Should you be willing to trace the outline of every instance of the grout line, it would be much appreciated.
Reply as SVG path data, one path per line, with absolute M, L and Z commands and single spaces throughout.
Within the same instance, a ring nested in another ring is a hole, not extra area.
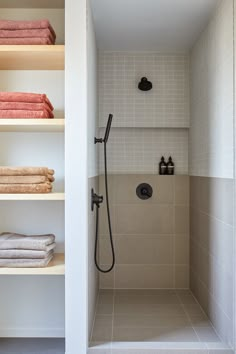
M 185 305 L 182 300 L 178 293 L 176 291 L 176 294 L 179 299 L 184 312 L 191 325 L 191 327 L 196 335 L 197 338 L 200 343 L 204 344 L 206 350 L 207 349 L 208 349 L 205 343 L 200 340 L 200 338 L 194 328 L 192 324 L 191 318 L 190 317 L 185 308 Z
M 206 316 L 210 323 L 212 327 L 220 339 L 223 344 L 225 344 L 225 342 L 214 326 L 214 325 L 211 320 L 202 307 L 198 300 L 193 293 L 191 289 L 189 289 L 192 295 L 203 312 Z M 224 314 L 228 317 L 225 313 Z M 219 305 L 218 306 L 221 308 Z
M 115 289 L 113 289 L 113 302 L 112 317 L 112 324 L 111 339 L 111 351 L 112 353 L 113 343 L 114 327 L 114 316 L 115 300 Z

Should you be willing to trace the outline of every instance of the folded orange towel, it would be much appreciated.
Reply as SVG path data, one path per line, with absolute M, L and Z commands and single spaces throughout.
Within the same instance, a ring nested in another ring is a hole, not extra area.
M 55 43 L 55 38 L 49 29 L 28 29 L 26 30 L 0 30 L 0 38 L 48 38 L 53 42 L 51 43 Z
M 37 167 L 17 166 L 0 166 L 0 176 L 22 176 L 41 175 L 50 177 L 54 175 L 54 170 L 46 167 Z
M 17 102 L 36 103 L 47 103 L 52 111 L 54 110 L 54 108 L 51 103 L 49 99 L 47 98 L 46 94 L 31 93 L 23 92 L 0 92 L 0 102 Z
M 9 118 L 18 119 L 24 118 L 27 119 L 41 119 L 52 118 L 47 110 L 38 111 L 22 110 L 0 110 L 0 118 L 4 118 L 11 119 Z
M 45 182 L 47 183 L 37 184 L 0 184 L 0 193 L 4 193 L 2 194 L 9 193 L 9 194 L 14 193 L 18 194 L 25 193 L 50 193 L 52 190 L 52 184 L 49 182 Z
M 51 45 L 55 44 L 49 39 L 51 38 L 0 38 L 0 45 Z
M 11 30 L 30 29 L 38 29 L 49 28 L 55 38 L 56 36 L 56 34 L 50 23 L 47 19 L 43 19 L 41 20 L 28 21 L 24 21 L 16 20 L 18 21 L 10 20 L 0 20 L 0 29 L 3 30 Z
M 36 184 L 45 183 L 49 181 L 52 182 L 54 181 L 54 177 L 50 176 L 51 175 L 46 176 L 38 175 L 31 175 L 29 176 L 0 176 L 0 184 Z
M 50 118 L 54 118 L 54 115 L 49 106 L 48 103 L 44 102 L 45 103 L 35 103 L 17 102 L 0 102 L 0 110 L 23 110 L 36 111 L 40 111 L 47 110 L 50 117 Z

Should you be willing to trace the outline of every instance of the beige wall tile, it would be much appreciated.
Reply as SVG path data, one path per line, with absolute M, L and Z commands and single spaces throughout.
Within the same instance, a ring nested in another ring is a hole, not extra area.
M 169 265 L 117 265 L 115 271 L 115 287 L 118 288 L 173 288 L 174 268 L 173 266 Z
M 174 251 L 173 247 L 174 243 L 174 237 L 167 235 L 160 236 L 138 235 L 134 236 L 127 235 L 123 236 L 116 236 L 115 241 L 116 256 L 117 264 L 173 264 L 174 258 Z
M 114 287 L 114 268 L 111 272 L 107 273 L 99 273 L 99 285 L 100 289 L 113 289 Z M 101 268 L 104 269 L 108 269 L 110 266 L 110 264 L 106 265 L 101 264 Z
M 189 288 L 189 266 L 187 265 L 176 265 L 175 268 L 175 287 L 178 288 Z
M 173 207 L 165 205 L 157 205 L 154 209 L 152 205 L 146 205 L 145 207 L 142 205 L 117 205 L 116 208 L 115 232 L 118 234 L 171 234 L 173 231 Z
M 189 265 L 189 255 L 190 251 L 189 250 L 190 244 L 189 235 L 176 235 L 175 238 L 175 264 L 182 264 Z
M 175 232 L 179 234 L 189 234 L 189 207 L 187 206 L 183 206 L 179 205 L 175 207 Z
M 189 205 L 189 176 L 175 176 L 175 203 L 178 204 L 182 204 Z

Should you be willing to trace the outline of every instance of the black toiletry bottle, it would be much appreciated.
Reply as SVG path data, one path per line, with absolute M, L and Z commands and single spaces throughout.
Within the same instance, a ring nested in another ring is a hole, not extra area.
M 172 160 L 172 159 L 171 155 L 168 160 L 167 167 L 167 174 L 170 175 L 174 175 L 174 164 Z
M 159 173 L 160 175 L 164 175 L 167 174 L 167 165 L 163 156 L 162 155 L 161 160 L 159 164 Z

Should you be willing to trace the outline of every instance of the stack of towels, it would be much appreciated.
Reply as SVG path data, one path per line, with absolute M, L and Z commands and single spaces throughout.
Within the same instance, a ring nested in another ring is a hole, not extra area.
M 54 118 L 53 112 L 54 108 L 52 104 L 46 95 L 46 94 L 29 93 L 13 92 L 0 92 L 0 118 L 37 118 L 41 119 L 48 118 Z
M 24 21 L 0 20 L 0 45 L 51 45 L 55 44 L 56 39 L 56 35 L 54 30 L 48 20 Z
M 46 267 L 51 260 L 52 260 L 56 243 L 55 242 L 55 235 L 51 234 L 41 235 L 25 235 L 5 232 L 0 235 L 0 267 L 12 267 L 16 268 L 37 267 Z
M 50 193 L 52 190 L 52 186 L 55 179 L 54 176 L 54 170 L 50 169 L 46 167 L 14 167 L 0 166 L 0 193 Z

